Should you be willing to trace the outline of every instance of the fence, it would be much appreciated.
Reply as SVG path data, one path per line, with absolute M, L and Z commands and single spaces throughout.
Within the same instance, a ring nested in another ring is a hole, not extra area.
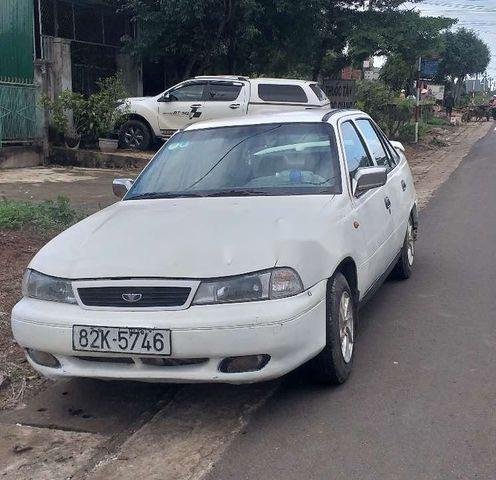
M 0 148 L 2 144 L 13 143 L 31 143 L 42 138 L 42 110 L 39 104 L 40 94 L 39 87 L 31 84 L 16 84 L 0 82 Z

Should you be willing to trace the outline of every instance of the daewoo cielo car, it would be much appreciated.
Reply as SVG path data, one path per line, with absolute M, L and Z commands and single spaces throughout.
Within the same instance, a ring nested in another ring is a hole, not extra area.
M 114 191 L 122 200 L 71 227 L 42 248 L 29 265 L 23 281 L 23 297 L 12 312 L 12 328 L 17 342 L 25 348 L 30 365 L 48 377 L 86 377 L 174 382 L 253 382 L 278 377 L 307 362 L 318 381 L 343 383 L 351 372 L 354 356 L 358 309 L 392 271 L 400 278 L 409 278 L 414 262 L 417 221 L 416 198 L 412 176 L 401 145 L 389 141 L 368 115 L 355 110 L 318 111 L 314 110 L 197 123 L 173 135 L 136 179 L 114 180 Z

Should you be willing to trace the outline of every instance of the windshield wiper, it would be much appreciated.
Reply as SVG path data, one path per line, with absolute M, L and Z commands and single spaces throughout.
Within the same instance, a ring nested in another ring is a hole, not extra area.
M 222 190 L 215 192 L 209 193 L 205 193 L 204 197 L 212 197 L 245 196 L 266 196 L 270 195 L 269 192 L 263 190 L 249 189 L 229 189 L 227 190 Z
M 154 199 L 180 198 L 197 197 L 203 197 L 204 195 L 197 193 L 190 192 L 184 193 L 179 192 L 175 193 L 148 192 L 148 193 L 139 194 L 126 198 L 126 200 Z

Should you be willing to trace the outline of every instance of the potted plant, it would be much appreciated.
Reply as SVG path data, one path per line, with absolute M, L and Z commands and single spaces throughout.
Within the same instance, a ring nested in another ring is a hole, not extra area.
M 81 142 L 87 144 L 94 144 L 98 138 L 99 148 L 104 152 L 115 151 L 118 145 L 117 135 L 114 133 L 115 127 L 126 117 L 129 107 L 123 99 L 127 96 L 119 75 L 115 75 L 98 81 L 98 91 L 86 97 L 78 93 L 67 91 L 62 92 L 56 99 L 52 100 L 45 95 L 42 99 L 42 105 L 50 110 L 52 115 L 52 123 L 56 131 L 63 135 L 65 143 L 68 148 L 78 148 Z
M 88 98 L 89 108 L 93 116 L 93 128 L 98 140 L 100 150 L 104 152 L 109 152 L 117 150 L 118 146 L 118 137 L 116 133 L 116 126 L 120 124 L 128 112 L 129 107 L 125 101 L 127 95 L 119 75 L 106 78 L 98 82 L 99 90 Z
M 82 138 L 89 131 L 90 117 L 86 100 L 81 94 L 73 92 L 67 90 L 62 92 L 56 99 L 52 100 L 47 96 L 43 96 L 41 102 L 44 107 L 49 109 L 52 115 L 52 124 L 56 132 L 63 137 L 66 147 L 73 149 L 78 149 Z

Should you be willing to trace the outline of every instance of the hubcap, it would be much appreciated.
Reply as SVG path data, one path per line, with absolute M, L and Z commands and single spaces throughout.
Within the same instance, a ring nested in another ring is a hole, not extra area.
M 352 357 L 354 338 L 354 314 L 353 307 L 350 295 L 348 292 L 343 292 L 340 302 L 339 313 L 339 328 L 341 347 L 342 355 L 345 363 L 349 363 Z
M 414 261 L 415 250 L 414 239 L 413 228 L 411 220 L 409 220 L 407 230 L 407 256 L 409 265 L 412 266 Z
M 142 143 L 144 137 L 143 133 L 141 129 L 137 127 L 132 127 L 128 128 L 124 135 L 125 141 L 128 146 L 134 148 L 138 148 Z

